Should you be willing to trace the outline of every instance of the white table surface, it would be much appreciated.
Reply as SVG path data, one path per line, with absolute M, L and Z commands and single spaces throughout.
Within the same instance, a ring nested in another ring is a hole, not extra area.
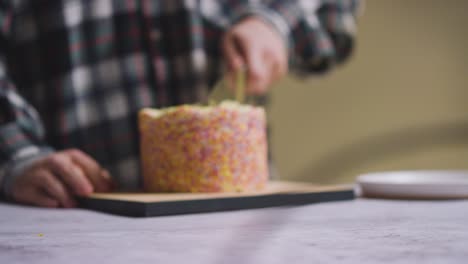
M 464 263 L 468 263 L 468 201 L 421 201 L 417 202 L 358 199 L 353 201 L 334 202 L 302 206 L 151 218 L 133 218 L 117 216 L 79 209 L 41 209 L 0 203 L 0 263 L 81 263 L 263 263 Z

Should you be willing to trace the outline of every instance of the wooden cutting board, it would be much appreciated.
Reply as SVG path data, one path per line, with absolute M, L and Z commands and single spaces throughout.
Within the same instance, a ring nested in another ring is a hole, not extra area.
M 271 181 L 264 190 L 256 192 L 226 193 L 95 193 L 88 197 L 80 199 L 80 207 L 119 215 L 139 217 L 159 216 L 196 213 L 248 209 L 282 206 L 308 204 L 313 203 L 354 199 L 354 195 L 353 186 L 348 185 L 332 186 L 322 186 L 305 183 L 277 181 Z

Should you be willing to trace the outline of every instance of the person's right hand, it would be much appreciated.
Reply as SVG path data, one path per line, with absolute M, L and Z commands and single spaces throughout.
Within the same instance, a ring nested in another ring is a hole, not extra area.
M 86 196 L 95 191 L 100 192 L 110 191 L 113 186 L 109 172 L 100 167 L 98 163 L 91 157 L 79 150 L 71 149 L 54 153 L 46 157 L 35 162 L 30 166 L 20 175 L 18 175 L 13 183 L 11 191 L 12 198 L 17 202 L 46 207 L 61 207 L 68 208 L 77 206 L 73 196 Z

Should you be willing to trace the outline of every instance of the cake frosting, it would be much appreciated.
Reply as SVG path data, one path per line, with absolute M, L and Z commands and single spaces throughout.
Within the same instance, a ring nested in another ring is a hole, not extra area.
M 264 187 L 268 179 L 266 124 L 266 116 L 263 108 L 228 101 L 214 106 L 185 105 L 163 109 L 142 109 L 139 114 L 139 120 L 141 155 L 141 161 L 145 190 L 149 192 L 225 192 L 258 190 Z

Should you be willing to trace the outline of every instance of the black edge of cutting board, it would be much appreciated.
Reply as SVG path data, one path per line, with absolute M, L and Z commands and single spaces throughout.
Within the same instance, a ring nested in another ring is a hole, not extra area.
M 282 206 L 302 205 L 306 204 L 354 199 L 355 195 L 353 189 L 348 190 L 344 190 L 317 192 L 291 193 L 270 194 L 266 195 L 233 197 L 206 199 L 183 200 L 179 201 L 149 202 L 144 202 L 90 198 L 81 198 L 79 202 L 82 208 L 118 215 L 136 217 L 141 217 L 162 216 L 213 212 L 262 208 Z

